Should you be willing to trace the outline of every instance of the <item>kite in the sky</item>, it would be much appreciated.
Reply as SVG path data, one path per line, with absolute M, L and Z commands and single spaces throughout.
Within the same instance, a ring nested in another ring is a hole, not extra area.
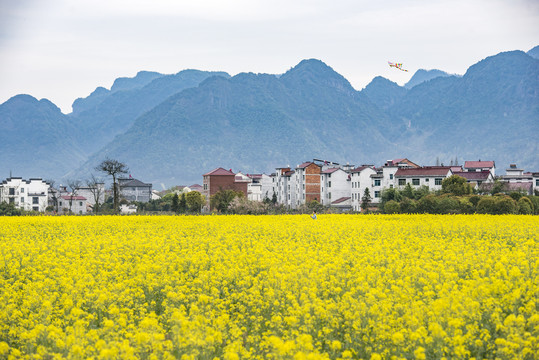
M 407 72 L 408 70 L 402 68 L 402 63 L 393 63 L 388 61 L 388 63 L 390 67 L 394 67 L 402 71 L 406 71 Z

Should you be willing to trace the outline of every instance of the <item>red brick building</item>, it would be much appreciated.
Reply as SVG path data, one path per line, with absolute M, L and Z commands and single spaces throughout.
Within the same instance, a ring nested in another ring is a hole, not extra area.
M 236 174 L 230 170 L 226 170 L 222 168 L 217 168 L 203 175 L 203 188 L 202 192 L 204 196 L 205 194 L 207 204 L 209 205 L 210 197 L 219 191 L 231 189 L 229 190 L 239 191 L 243 192 L 247 199 L 247 194 L 248 182 L 242 181 L 236 181 Z

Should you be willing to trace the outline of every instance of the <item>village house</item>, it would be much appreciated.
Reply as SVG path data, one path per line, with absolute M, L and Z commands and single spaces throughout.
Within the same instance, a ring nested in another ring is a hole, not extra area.
M 354 211 L 361 211 L 361 206 L 362 198 L 365 193 L 365 189 L 369 189 L 369 194 L 371 198 L 371 203 L 373 196 L 373 190 L 371 176 L 377 174 L 373 165 L 363 165 L 352 170 L 351 171 L 351 206 Z
M 467 172 L 474 172 L 489 171 L 491 172 L 493 177 L 495 177 L 496 176 L 495 171 L 495 162 L 493 161 L 483 161 L 480 160 L 476 161 L 465 161 L 465 163 L 463 167 L 463 170 Z
M 326 206 L 330 206 L 334 200 L 340 199 L 344 197 L 350 198 L 351 189 L 349 173 L 338 167 L 333 168 L 328 168 L 321 171 L 321 188 L 320 203 Z
M 102 205 L 105 201 L 105 183 L 97 183 L 92 186 L 86 186 L 77 188 L 75 194 L 86 198 L 86 202 L 91 211 L 95 208 L 96 200 Z
M 40 178 L 30 178 L 29 180 L 25 180 L 20 177 L 10 177 L 0 183 L 0 202 L 5 202 L 13 205 L 17 208 L 27 211 L 33 211 L 44 212 L 48 205 L 48 200 L 49 184 Z
M 451 167 L 447 166 L 424 166 L 426 167 L 412 168 L 399 168 L 395 174 L 395 179 L 399 188 L 402 188 L 408 184 L 415 188 L 422 186 L 427 186 L 430 191 L 442 190 L 442 180 L 452 175 Z
M 467 172 L 465 171 L 453 171 L 452 169 L 453 175 L 457 175 L 462 177 L 466 179 L 468 183 L 476 189 L 478 189 L 482 184 L 486 184 L 494 182 L 494 178 L 493 173 L 487 170 L 479 171 L 471 171 Z
M 58 214 L 77 214 L 82 215 L 87 213 L 87 208 L 88 206 L 86 197 L 78 195 L 73 195 L 70 194 L 66 195 L 61 195 L 58 201 Z
M 206 199 L 206 206 L 209 210 L 210 200 L 211 196 L 222 190 L 232 190 L 242 192 L 247 198 L 247 189 L 249 181 L 245 180 L 241 174 L 236 180 L 236 174 L 230 170 L 226 170 L 220 167 L 219 167 L 203 175 L 203 194 Z
M 277 199 L 277 203 L 285 205 L 290 208 L 295 208 L 297 204 L 296 196 L 298 188 L 296 178 L 296 173 L 289 168 L 291 167 L 287 167 L 283 168 L 277 168 L 275 179 L 275 191 Z
M 129 178 L 122 178 L 118 179 L 118 182 L 120 190 L 120 197 L 130 201 L 145 202 L 149 202 L 152 198 L 152 183 L 144 183 L 139 180 L 135 179 L 130 176 Z
M 295 170 L 297 185 L 297 190 L 296 205 L 299 206 L 310 202 L 314 200 L 320 202 L 321 202 L 321 166 L 316 164 L 313 162 L 306 162 L 297 166 Z

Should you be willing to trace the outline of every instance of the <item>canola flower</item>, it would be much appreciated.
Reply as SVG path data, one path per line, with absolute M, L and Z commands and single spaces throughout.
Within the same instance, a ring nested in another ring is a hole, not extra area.
M 387 216 L 320 215 L 315 223 L 308 216 L 288 215 L 284 216 L 25 217 L 0 219 L 0 359 L 421 359 L 535 359 L 539 353 L 539 220 L 534 216 L 394 215 Z

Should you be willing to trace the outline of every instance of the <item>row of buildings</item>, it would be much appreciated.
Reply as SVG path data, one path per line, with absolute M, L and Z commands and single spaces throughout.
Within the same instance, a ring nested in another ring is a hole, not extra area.
M 92 212 L 96 202 L 102 205 L 105 201 L 105 196 L 109 191 L 105 189 L 105 184 L 101 182 L 97 182 L 86 186 L 77 186 L 73 189 L 68 190 L 67 186 L 60 185 L 56 188 L 52 187 L 50 183 L 40 178 L 31 178 L 27 180 L 20 177 L 11 177 L 4 180 L 0 183 L 0 203 L 5 202 L 13 205 L 17 208 L 27 211 L 31 211 L 44 212 L 49 206 L 60 214 L 68 213 L 81 214 Z M 128 201 L 147 202 L 156 197 L 152 189 L 152 184 L 144 183 L 136 179 L 129 177 L 118 180 L 122 198 Z
M 343 165 L 333 162 L 316 159 L 297 165 L 294 169 L 289 166 L 276 169 L 276 172 L 269 175 L 235 173 L 231 170 L 217 168 L 203 175 L 203 193 L 208 201 L 210 196 L 223 189 L 231 189 L 243 192 L 249 200 L 261 201 L 265 198 L 273 199 L 275 193 L 277 202 L 293 209 L 315 200 L 326 206 L 349 210 L 360 211 L 360 206 L 367 189 L 371 199 L 371 204 L 378 204 L 381 200 L 381 194 L 384 189 L 395 188 L 402 188 L 409 184 L 415 189 L 425 185 L 430 191 L 440 190 L 444 179 L 454 174 L 466 178 L 467 182 L 477 188 L 485 184 L 493 183 L 497 178 L 506 183 L 510 190 L 533 194 L 534 190 L 539 189 L 539 172 L 525 172 L 513 164 L 506 171 L 506 175 L 496 177 L 495 161 L 466 161 L 463 166 L 421 166 L 405 158 L 387 161 L 383 166 L 364 165 L 357 167 L 349 164 Z
M 415 188 L 426 186 L 430 190 L 441 190 L 443 179 L 453 175 L 460 175 L 476 188 L 493 183 L 497 179 L 503 181 L 507 190 L 533 194 L 535 190 L 539 190 L 539 172 L 526 172 L 512 163 L 504 176 L 496 176 L 495 161 L 466 161 L 463 166 L 421 166 L 405 158 L 389 160 L 381 167 L 370 165 L 354 166 L 349 164 L 343 165 L 333 162 L 316 159 L 298 165 L 294 168 L 289 166 L 278 168 L 271 174 L 245 174 L 221 168 L 215 169 L 203 175 L 203 186 L 195 184 L 189 187 L 184 187 L 182 191 L 198 191 L 205 195 L 208 209 L 210 196 L 223 189 L 230 189 L 243 192 L 248 199 L 254 201 L 262 201 L 266 198 L 273 199 L 291 209 L 297 208 L 311 201 L 315 200 L 326 206 L 349 210 L 360 211 L 362 199 L 367 189 L 371 199 L 371 204 L 377 205 L 381 200 L 381 194 L 384 189 L 395 188 L 402 188 L 408 184 Z M 40 178 L 23 179 L 19 177 L 10 177 L 0 183 L 0 202 L 10 203 L 23 210 L 43 212 L 49 205 L 61 214 L 66 213 L 85 214 L 92 211 L 96 202 L 104 203 L 107 191 L 104 183 L 97 183 L 90 186 L 79 186 L 73 191 L 69 191 L 64 185 L 54 188 L 48 183 Z M 147 202 L 158 197 L 150 184 L 130 177 L 118 180 L 122 198 L 132 202 Z

